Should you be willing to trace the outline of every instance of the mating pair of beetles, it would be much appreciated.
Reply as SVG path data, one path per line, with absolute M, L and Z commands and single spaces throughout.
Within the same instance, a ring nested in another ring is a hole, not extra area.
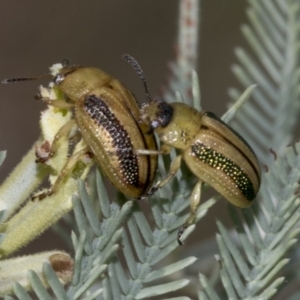
M 65 65 L 54 75 L 53 82 L 57 89 L 65 95 L 66 100 L 53 100 L 42 98 L 48 105 L 64 109 L 73 109 L 74 117 L 60 129 L 54 138 L 47 157 L 38 157 L 37 161 L 44 162 L 52 157 L 57 150 L 57 144 L 60 137 L 68 135 L 73 127 L 77 126 L 80 133 L 87 146 L 78 152 L 71 155 L 57 180 L 48 192 L 38 195 L 40 200 L 49 195 L 56 192 L 62 179 L 70 172 L 83 155 L 92 152 L 102 170 L 117 189 L 129 198 L 139 199 L 147 197 L 166 184 L 178 171 L 183 159 L 198 180 L 191 194 L 190 207 L 190 215 L 178 232 L 178 241 L 181 245 L 181 236 L 186 227 L 193 222 L 199 205 L 201 193 L 201 187 L 204 182 L 208 183 L 230 202 L 239 207 L 247 207 L 251 205 L 260 187 L 261 175 L 260 167 L 256 156 L 246 141 L 237 133 L 211 112 L 199 111 L 192 107 L 182 103 L 176 102 L 170 104 L 161 99 L 151 99 L 143 72 L 137 62 L 127 54 L 122 57 L 132 65 L 143 82 L 148 101 L 140 106 L 131 92 L 118 81 L 100 69 L 88 67 L 70 66 Z M 170 167 L 169 175 L 164 179 L 153 184 L 157 166 L 157 157 L 161 154 L 168 154 L 172 148 L 180 149 L 181 153 L 173 161 Z M 28 80 L 32 78 L 7 79 L 2 83 L 7 83 L 24 80 Z M 163 144 L 159 150 L 157 146 L 154 132 Z

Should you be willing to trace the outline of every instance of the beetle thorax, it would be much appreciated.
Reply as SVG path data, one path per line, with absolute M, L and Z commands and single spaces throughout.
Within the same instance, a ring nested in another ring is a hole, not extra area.
M 99 69 L 89 67 L 85 68 L 76 66 L 76 67 L 65 68 L 61 70 L 61 71 L 58 75 L 60 77 L 57 83 L 58 88 L 68 97 L 72 100 L 75 101 L 91 93 L 95 88 L 107 85 L 112 79 L 108 74 L 103 71 Z
M 189 147 L 191 142 L 194 138 L 201 127 L 202 123 L 202 118 L 200 113 L 195 109 L 188 105 L 181 103 L 178 102 L 169 104 L 173 111 L 173 115 L 169 123 L 166 127 L 159 127 L 156 131 L 159 137 L 162 142 L 176 148 L 181 149 L 185 149 Z

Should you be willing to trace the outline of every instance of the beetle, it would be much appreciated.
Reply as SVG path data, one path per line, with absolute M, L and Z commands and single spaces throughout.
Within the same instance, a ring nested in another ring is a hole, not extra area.
M 76 125 L 87 147 L 71 155 L 62 169 L 56 181 L 48 191 L 33 197 L 41 199 L 54 193 L 59 188 L 59 184 L 85 154 L 92 153 L 100 167 L 115 187 L 128 198 L 139 198 L 146 194 L 152 185 L 157 167 L 157 156 L 142 156 L 136 154 L 135 149 L 158 150 L 154 135 L 148 132 L 148 125 L 139 123 L 140 117 L 140 107 L 135 97 L 121 82 L 100 69 L 89 67 L 69 66 L 65 63 L 53 76 L 54 89 L 63 94 L 66 99 L 51 100 L 44 97 L 39 98 L 49 105 L 62 109 L 72 109 L 74 117 L 64 125 L 60 129 L 55 136 L 51 146 L 46 141 L 42 150 L 37 152 L 37 162 L 44 163 L 54 155 L 57 150 L 59 138 L 68 135 Z M 17 78 L 4 80 L 3 83 L 31 80 L 36 78 Z M 46 155 L 43 150 L 48 148 Z
M 138 63 L 128 55 L 124 55 L 124 59 L 131 64 L 138 73 L 143 82 L 147 96 L 149 102 L 143 103 L 141 110 L 141 121 L 148 126 L 150 131 L 155 132 L 163 145 L 160 150 L 154 150 L 148 149 L 139 151 L 140 154 L 149 155 L 169 154 L 173 147 L 182 151 L 172 162 L 168 175 L 165 179 L 158 181 L 148 193 L 150 195 L 170 181 L 179 169 L 183 159 L 192 173 L 199 179 L 191 193 L 190 206 L 190 215 L 178 232 L 178 242 L 182 245 L 181 236 L 185 229 L 194 221 L 200 201 L 201 187 L 204 182 L 209 184 L 231 203 L 241 208 L 247 207 L 251 205 L 256 197 L 260 186 L 261 178 L 261 170 L 257 157 L 250 146 L 235 130 L 230 127 L 213 113 L 204 111 L 200 112 L 193 107 L 180 102 L 168 103 L 162 99 L 151 99 L 149 93 L 145 78 Z

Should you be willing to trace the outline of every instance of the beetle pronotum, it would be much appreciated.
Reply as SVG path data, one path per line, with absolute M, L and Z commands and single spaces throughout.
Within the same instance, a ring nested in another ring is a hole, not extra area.
M 98 68 L 73 66 L 69 67 L 65 65 L 53 76 L 54 88 L 65 95 L 66 100 L 57 99 L 53 100 L 41 97 L 41 100 L 50 105 L 62 109 L 74 109 L 74 118 L 69 121 L 57 132 L 47 155 L 37 157 L 37 162 L 45 162 L 54 155 L 57 150 L 58 140 L 63 136 L 67 136 L 73 127 L 77 126 L 80 133 L 87 146 L 83 149 L 71 155 L 62 170 L 58 178 L 48 192 L 33 196 L 41 199 L 55 192 L 59 187 L 61 181 L 74 167 L 84 154 L 92 152 L 98 164 L 116 188 L 126 196 L 132 198 L 139 198 L 146 194 L 152 185 L 157 166 L 157 156 L 145 156 L 137 155 L 136 149 L 153 150 L 157 149 L 154 135 L 149 133 L 147 125 L 139 123 L 140 117 L 140 108 L 135 98 L 130 91 L 117 80 Z M 36 78 L 18 78 L 4 80 L 3 83 L 31 80 Z
M 152 100 L 149 95 L 148 89 L 145 78 L 141 69 L 136 61 L 128 55 L 124 55 L 124 59 L 130 63 L 138 73 L 144 84 L 146 93 L 148 97 L 148 102 L 142 105 L 141 114 L 141 119 L 148 126 L 151 131 L 155 131 L 163 145 L 159 151 L 148 149 L 139 151 L 138 153 L 150 156 L 169 153 L 173 147 L 181 150 L 181 154 L 176 157 L 173 161 L 170 168 L 169 175 L 164 179 L 156 183 L 149 193 L 150 194 L 167 183 L 176 173 L 179 169 L 183 159 L 189 168 L 198 180 L 191 194 L 190 207 L 190 215 L 183 226 L 179 229 L 178 236 L 178 243 L 182 243 L 180 238 L 186 227 L 194 221 L 200 201 L 202 183 L 205 182 L 210 185 L 229 201 L 236 206 L 243 208 L 250 206 L 257 195 L 260 186 L 261 176 L 260 166 L 256 156 L 251 148 L 245 140 L 235 131 L 215 115 L 213 113 L 204 111 L 200 112 L 194 108 L 183 103 L 176 102 L 169 104 L 161 99 L 156 99 Z

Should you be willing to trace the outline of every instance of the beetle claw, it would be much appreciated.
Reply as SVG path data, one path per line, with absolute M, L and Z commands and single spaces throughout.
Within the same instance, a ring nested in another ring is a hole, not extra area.
M 34 161 L 37 163 L 42 163 L 42 164 L 48 161 L 53 155 L 53 153 L 51 153 L 47 156 L 43 157 L 39 157 Z
M 150 188 L 146 194 L 141 196 L 136 199 L 138 200 L 144 200 L 155 193 L 158 189 L 160 187 L 156 186 L 154 186 Z
M 188 227 L 186 223 L 185 223 L 178 229 L 177 240 L 179 245 L 182 246 L 184 244 L 182 240 L 181 239 L 182 234 L 183 234 L 187 227 Z
M 181 239 L 182 234 L 184 233 L 187 228 L 187 224 L 185 222 L 183 225 L 179 227 L 177 235 L 177 241 L 180 246 L 182 246 L 184 244 L 182 240 Z
M 39 200 L 40 201 L 49 196 L 53 194 L 53 192 L 54 191 L 50 190 L 49 191 L 41 193 L 41 194 L 34 195 L 31 197 L 31 201 Z
M 158 189 L 158 187 L 156 186 L 152 186 L 154 187 L 150 188 L 149 192 L 148 190 L 147 196 L 150 196 L 154 194 Z

